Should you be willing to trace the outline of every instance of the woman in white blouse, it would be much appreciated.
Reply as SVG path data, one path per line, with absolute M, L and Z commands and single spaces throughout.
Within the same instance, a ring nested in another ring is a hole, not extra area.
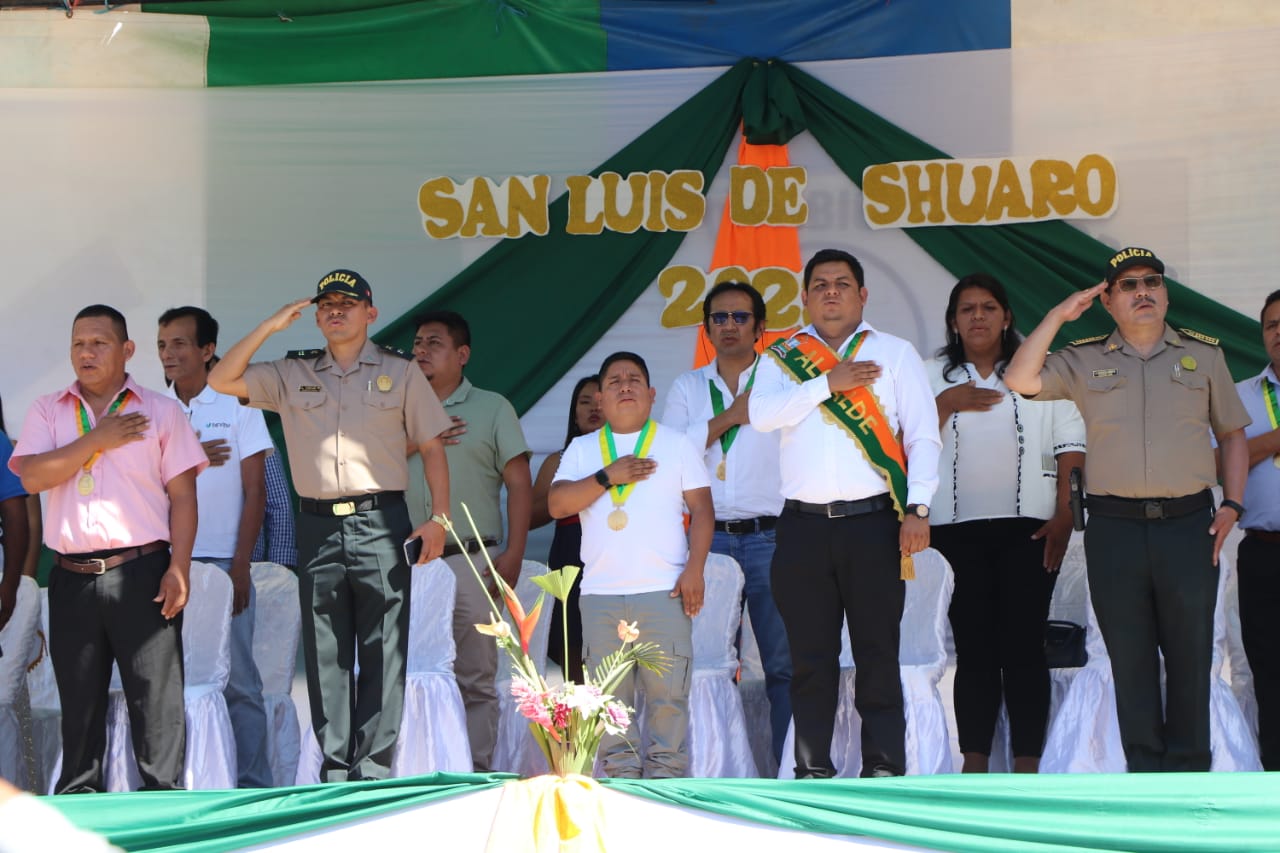
M 947 344 L 927 366 L 938 408 L 943 449 L 939 464 L 940 484 L 930 511 L 932 545 L 948 559 L 955 573 L 955 589 L 949 613 L 957 654 L 954 701 L 964 772 L 986 772 L 1001 700 L 1008 710 L 1015 772 L 1037 772 L 1047 724 L 1050 689 L 1043 643 L 1051 593 L 1071 530 L 1068 481 L 1070 469 L 1084 464 L 1084 426 L 1073 403 L 1031 401 L 1008 390 L 1001 377 L 1020 341 L 1005 289 L 993 276 L 977 272 L 961 279 L 952 290 L 946 312 Z

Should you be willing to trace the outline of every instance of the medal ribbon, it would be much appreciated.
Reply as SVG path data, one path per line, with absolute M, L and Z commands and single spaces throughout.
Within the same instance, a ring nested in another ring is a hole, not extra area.
M 77 425 L 81 438 L 92 429 L 87 408 L 82 400 L 77 397 Z M 115 413 L 126 404 L 130 397 L 131 392 L 127 387 L 116 397 L 104 416 L 109 416 Z M 102 451 L 94 451 L 92 456 L 83 464 L 82 469 L 85 474 L 89 473 L 96 462 L 101 455 Z
M 656 430 L 656 423 L 650 418 L 645 424 L 637 437 L 633 454 L 638 458 L 645 458 L 651 447 Z M 611 427 L 606 423 L 601 430 L 599 439 L 602 457 L 606 467 L 616 461 L 618 457 Z M 615 507 L 621 507 L 627 500 L 637 483 L 633 482 L 627 484 L 611 486 L 612 502 Z
M 1274 384 L 1269 379 L 1264 376 L 1263 381 L 1264 398 L 1269 419 L 1273 429 L 1280 428 L 1280 404 L 1277 400 L 1277 396 Z M 1277 465 L 1280 465 L 1280 453 L 1274 457 Z
M 716 416 L 722 414 L 725 408 L 723 395 L 713 379 L 708 380 L 713 411 Z M 739 430 L 740 425 L 735 424 L 727 430 L 720 436 L 719 441 L 723 454 L 726 458 Z M 753 385 L 759 363 L 758 355 L 743 393 L 749 392 Z

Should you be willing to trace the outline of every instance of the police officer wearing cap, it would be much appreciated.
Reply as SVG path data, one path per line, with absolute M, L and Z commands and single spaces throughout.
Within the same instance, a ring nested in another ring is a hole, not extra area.
M 441 435 L 451 423 L 423 375 L 408 355 L 372 344 L 367 329 L 377 318 L 369 284 L 355 271 L 337 270 L 320 279 L 315 296 L 285 305 L 229 350 L 207 378 L 213 389 L 280 414 L 300 505 L 297 526 L 305 662 L 313 726 L 323 754 L 321 778 L 325 781 L 387 778 L 401 719 L 408 636 L 410 571 L 402 548 L 406 539 L 422 537 L 421 562 L 441 555 L 446 533 L 435 517 L 413 530 L 404 494 L 409 482 L 405 448 L 417 448 L 424 461 L 425 478 L 437 506 L 449 507 L 448 467 Z M 327 342 L 326 348 L 289 352 L 285 359 L 250 365 L 250 359 L 268 337 L 291 326 L 308 303 L 316 303 L 316 322 Z
M 1148 249 L 1126 248 L 1108 260 L 1104 282 L 1075 294 L 1050 311 L 1015 354 L 1005 375 L 1006 385 L 1029 398 L 1073 400 L 1084 418 L 1089 452 L 1085 465 L 1088 517 L 1085 542 L 1091 598 L 1111 660 L 1121 737 L 1130 771 L 1202 771 L 1210 769 L 1209 690 L 1218 555 L 1225 537 L 1240 517 L 1249 455 L 1243 428 L 1250 423 L 1216 340 L 1189 329 L 1172 329 L 1165 321 L 1168 305 L 1163 263 Z M 1098 297 L 1117 325 L 1111 334 L 1075 341 L 1066 349 L 1046 355 L 1061 325 L 1079 318 Z M 1210 430 L 1221 448 L 1223 504 L 1215 510 L 1211 488 L 1217 483 Z M 1159 654 L 1164 654 L 1167 694 L 1162 713 Z

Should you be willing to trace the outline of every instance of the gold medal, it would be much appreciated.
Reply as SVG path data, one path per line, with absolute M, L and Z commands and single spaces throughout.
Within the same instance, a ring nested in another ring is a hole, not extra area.
M 726 461 L 722 459 L 719 463 L 716 470 L 716 475 L 719 480 L 724 481 L 726 478 Z
M 87 496 L 93 492 L 95 485 L 94 479 L 91 473 L 85 471 L 77 481 L 77 489 L 80 495 Z
M 622 508 L 618 507 L 613 510 L 608 516 L 607 521 L 609 528 L 615 531 L 620 531 L 626 527 L 628 520 L 627 514 Z
M 1189 355 L 1185 355 L 1180 359 L 1180 363 L 1183 368 L 1190 371 L 1194 371 L 1197 366 L 1197 362 L 1195 358 Z
M 392 386 L 392 379 L 387 375 L 379 375 L 376 380 L 376 386 L 380 392 L 387 392 L 391 390 Z

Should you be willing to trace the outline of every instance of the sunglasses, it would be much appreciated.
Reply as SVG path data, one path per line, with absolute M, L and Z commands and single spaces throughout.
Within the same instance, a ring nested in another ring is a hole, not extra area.
M 709 313 L 709 317 L 713 325 L 722 326 L 726 324 L 731 317 L 736 326 L 745 326 L 753 317 L 752 312 L 746 311 L 741 311 L 725 312 L 722 311 Z
M 1145 275 L 1141 277 L 1131 277 L 1118 279 L 1114 282 L 1120 291 L 1127 293 L 1134 292 L 1140 284 L 1144 285 L 1147 290 L 1154 290 L 1163 287 L 1164 283 L 1163 274 L 1154 273 Z

